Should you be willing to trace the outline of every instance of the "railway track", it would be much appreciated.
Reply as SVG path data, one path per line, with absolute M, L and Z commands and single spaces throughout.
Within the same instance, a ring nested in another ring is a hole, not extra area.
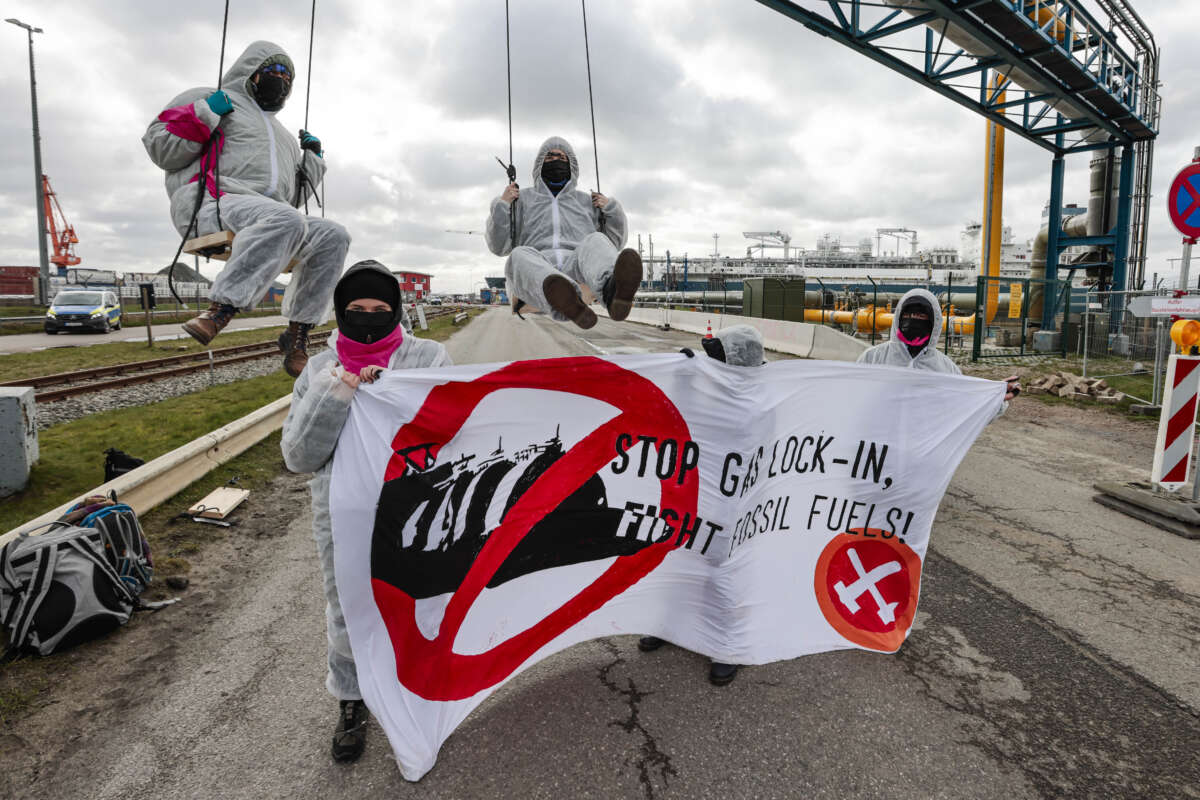
M 151 382 L 272 356 L 278 356 L 279 352 L 276 342 L 262 342 L 143 361 L 92 368 L 2 383 L 0 386 L 31 386 L 35 388 L 35 402 L 47 403 L 89 393 Z M 328 330 L 313 334 L 310 338 L 314 344 L 323 343 L 329 336 Z
M 35 388 L 35 402 L 48 403 L 90 393 L 152 382 L 240 363 L 278 355 L 279 351 L 275 342 L 268 341 L 123 364 L 98 367 L 1 383 L 0 386 L 30 386 Z M 450 307 L 433 307 L 425 310 L 427 320 L 455 313 L 458 309 Z M 309 340 L 315 344 L 325 343 L 329 336 L 329 330 L 312 333 Z

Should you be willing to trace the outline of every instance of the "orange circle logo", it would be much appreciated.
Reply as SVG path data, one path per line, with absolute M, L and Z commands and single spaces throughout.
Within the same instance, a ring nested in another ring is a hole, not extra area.
M 903 642 L 915 616 L 920 584 L 921 560 L 915 552 L 893 535 L 877 529 L 857 529 L 836 536 L 827 543 L 818 560 L 815 571 L 814 588 L 819 605 L 827 621 L 844 638 L 863 648 L 894 653 Z

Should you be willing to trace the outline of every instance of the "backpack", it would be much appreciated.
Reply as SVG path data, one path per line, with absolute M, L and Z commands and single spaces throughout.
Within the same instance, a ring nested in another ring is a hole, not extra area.
M 127 454 L 120 450 L 110 448 L 105 451 L 105 479 L 106 483 L 117 477 L 145 464 L 144 460 Z
M 0 622 L 8 632 L 9 646 L 5 659 L 23 650 L 46 655 L 108 633 L 127 622 L 133 611 L 144 608 L 159 608 L 173 601 L 145 605 L 138 599 L 153 575 L 150 551 L 135 512 L 128 506 L 107 498 L 93 497 L 77 503 L 47 532 L 35 537 L 26 533 L 0 550 Z
M 23 535 L 0 549 L 0 621 L 8 633 L 9 647 L 6 659 L 24 650 L 44 655 L 111 632 L 128 620 L 137 602 L 136 597 L 106 558 L 100 532 L 94 529 L 53 522 L 55 528 L 38 536 Z

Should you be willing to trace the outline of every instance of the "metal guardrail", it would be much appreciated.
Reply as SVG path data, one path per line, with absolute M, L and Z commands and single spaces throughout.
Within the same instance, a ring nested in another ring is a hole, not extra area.
M 98 487 L 86 491 L 64 504 L 0 536 L 0 547 L 19 536 L 22 530 L 32 531 L 61 517 L 72 505 L 85 497 L 115 492 L 121 501 L 129 505 L 139 514 L 143 514 L 170 498 L 215 468 L 225 463 L 281 428 L 290 408 L 292 398 L 289 394 L 243 417 L 204 435 Z

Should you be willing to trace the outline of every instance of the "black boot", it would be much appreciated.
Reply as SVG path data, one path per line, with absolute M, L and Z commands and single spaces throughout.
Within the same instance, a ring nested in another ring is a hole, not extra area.
M 733 681 L 737 674 L 739 668 L 738 665 L 720 663 L 713 661 L 710 666 L 709 681 L 716 686 L 723 686 L 728 684 Z
M 339 717 L 338 724 L 332 739 L 332 756 L 335 761 L 344 762 L 355 762 L 361 755 L 365 747 L 366 730 L 369 713 L 362 700 L 340 701 Z
M 289 323 L 288 329 L 279 335 L 278 342 L 279 349 L 284 355 L 283 365 L 288 375 L 294 378 L 298 378 L 308 361 L 308 334 L 314 324 L 294 322 Z
M 611 275 L 602 288 L 601 298 L 609 313 L 610 318 L 614 321 L 621 321 L 627 318 L 633 306 L 634 299 L 643 277 L 643 268 L 640 256 L 636 251 L 628 248 L 619 253 Z
M 638 648 L 643 652 L 652 652 L 662 647 L 667 642 L 660 638 L 652 636 L 646 636 L 639 639 Z

